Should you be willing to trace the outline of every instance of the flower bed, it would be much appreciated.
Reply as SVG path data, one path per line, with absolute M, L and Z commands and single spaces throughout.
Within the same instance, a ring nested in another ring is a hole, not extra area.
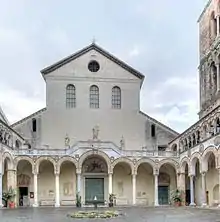
M 79 211 L 68 215 L 69 217 L 74 218 L 114 218 L 119 216 L 119 213 L 116 211 Z

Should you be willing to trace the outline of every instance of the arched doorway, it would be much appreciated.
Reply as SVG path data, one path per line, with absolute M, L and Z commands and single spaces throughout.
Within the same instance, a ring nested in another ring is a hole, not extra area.
M 90 156 L 86 158 L 82 164 L 82 169 L 83 185 L 84 189 L 82 191 L 82 197 L 84 201 L 83 202 L 87 205 L 88 205 L 92 204 L 95 199 L 98 200 L 99 204 L 104 204 L 108 199 L 108 169 L 107 164 L 103 157 L 102 157 L 98 155 L 90 155 Z
M 142 205 L 153 206 L 154 204 L 154 182 L 153 167 L 148 163 L 141 163 L 138 167 L 137 172 L 137 176 L 136 195 L 136 202 L 138 205 Z
M 34 193 L 33 181 L 32 166 L 30 162 L 26 160 L 20 160 L 17 165 L 17 192 L 18 206 L 29 206 L 33 205 L 33 200 L 34 202 L 32 195 L 30 195 L 33 191 Z
M 131 167 L 129 163 L 122 160 L 121 160 L 114 166 L 113 173 L 113 192 L 116 196 L 116 204 L 119 205 L 130 205 L 133 203 L 132 200 L 133 196 L 132 187 L 132 171 Z
M 170 196 L 171 192 L 177 188 L 176 173 L 176 171 L 173 165 L 169 163 L 165 163 L 160 167 L 158 181 L 158 199 L 159 205 L 166 205 L 170 204 Z
M 59 179 L 60 185 L 60 201 L 61 205 L 73 205 L 75 204 L 76 192 L 76 167 L 74 163 L 68 160 L 65 160 L 61 163 L 60 168 L 60 175 Z

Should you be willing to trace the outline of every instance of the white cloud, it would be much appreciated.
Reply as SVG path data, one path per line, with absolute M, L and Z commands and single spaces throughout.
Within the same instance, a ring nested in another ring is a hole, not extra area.
M 11 123 L 12 123 L 21 119 L 31 114 L 44 107 L 45 106 L 45 102 L 39 97 L 29 97 L 24 93 L 26 92 L 18 91 L 5 84 L 1 83 L 0 86 L 0 103 L 2 108 L 10 122 Z
M 139 47 L 135 45 L 129 52 L 129 57 L 136 57 L 140 55 L 140 51 Z

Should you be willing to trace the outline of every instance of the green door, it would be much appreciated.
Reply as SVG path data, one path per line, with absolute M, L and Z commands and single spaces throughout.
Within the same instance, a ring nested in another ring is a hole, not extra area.
M 96 195 L 97 200 L 104 203 L 104 178 L 86 178 L 85 181 L 85 203 L 87 204 L 91 204 L 95 197 Z
M 158 193 L 159 205 L 168 205 L 169 203 L 169 191 L 168 186 L 158 186 Z

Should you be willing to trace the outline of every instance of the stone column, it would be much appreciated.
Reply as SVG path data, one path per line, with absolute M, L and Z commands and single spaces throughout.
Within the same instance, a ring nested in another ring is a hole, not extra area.
M 112 173 L 109 173 L 109 194 L 112 194 L 113 190 L 112 183 Z
M 219 92 L 220 90 L 220 65 L 219 60 L 216 64 L 217 72 L 217 77 L 216 75 L 217 84 L 216 82 L 217 86 L 216 85 L 217 88 L 217 92 Z
M 178 177 L 177 177 L 179 181 L 177 184 L 179 184 L 177 186 L 179 190 L 184 192 L 183 203 L 184 206 L 185 204 L 185 173 L 180 173 Z
M 155 185 L 154 191 L 155 195 L 154 193 L 154 200 L 155 198 L 154 204 L 155 206 L 159 206 L 158 199 L 158 173 L 155 173 L 154 176 L 154 187 Z
M 136 174 L 132 174 L 132 181 L 133 193 L 132 191 L 133 195 L 133 205 L 137 204 L 136 203 Z
M 3 191 L 2 193 L 3 189 L 2 184 L 2 179 L 3 175 L 2 171 L 1 167 L 2 169 L 2 165 L 0 162 L 0 208 L 3 207 L 2 200 L 2 195 Z
M 218 169 L 218 174 L 219 188 L 219 197 L 218 206 L 220 209 L 220 166 Z
M 80 195 L 81 189 L 81 173 L 77 173 L 77 193 L 79 193 Z
M 203 207 L 207 206 L 206 199 L 206 183 L 205 178 L 206 172 L 203 172 L 201 173 L 202 177 L 202 206 L 205 206 Z
M 218 15 L 216 16 L 217 26 L 217 38 L 220 34 L 220 29 L 219 24 L 220 26 L 220 22 L 219 18 L 220 20 L 220 15 Z
M 38 175 L 36 172 L 32 175 L 34 175 L 34 202 L 33 207 L 38 207 Z
M 194 175 L 190 175 L 190 206 L 195 206 L 194 197 Z
M 56 194 L 55 198 L 56 196 L 55 201 L 55 207 L 60 207 L 60 197 L 59 182 L 59 173 L 56 173 L 55 176 L 55 187 L 56 191 L 55 196 Z

